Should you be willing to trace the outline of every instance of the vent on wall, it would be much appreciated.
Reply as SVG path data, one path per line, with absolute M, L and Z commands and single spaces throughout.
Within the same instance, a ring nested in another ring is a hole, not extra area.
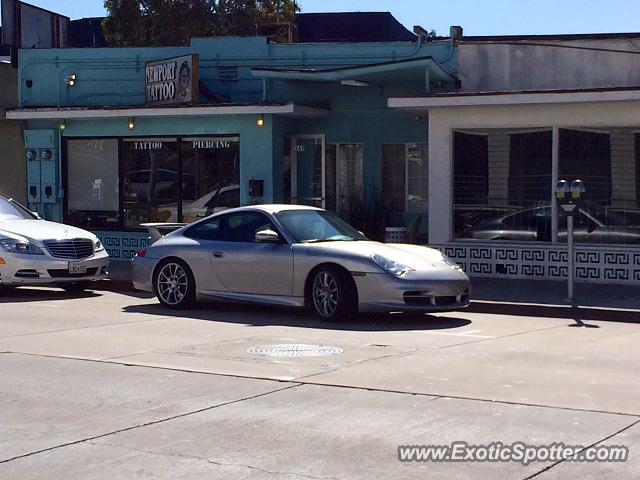
M 219 66 L 219 79 L 222 81 L 238 81 L 238 66 Z

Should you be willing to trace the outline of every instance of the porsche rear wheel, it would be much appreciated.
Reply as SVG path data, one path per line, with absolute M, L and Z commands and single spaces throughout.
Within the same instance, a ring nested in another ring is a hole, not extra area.
M 153 284 L 156 295 L 159 301 L 165 306 L 172 309 L 184 309 L 193 306 L 195 302 L 195 281 L 192 272 L 184 261 L 177 259 L 168 259 L 161 262 L 157 268 L 154 277 Z
M 336 267 L 332 266 L 324 266 L 315 272 L 311 282 L 311 287 L 309 293 L 309 304 L 317 316 L 326 321 L 336 321 L 344 319 L 347 315 L 357 313 L 355 287 L 352 280 L 347 273 Z

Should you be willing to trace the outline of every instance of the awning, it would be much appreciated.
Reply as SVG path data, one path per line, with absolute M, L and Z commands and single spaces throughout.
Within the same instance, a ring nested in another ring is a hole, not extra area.
M 388 107 L 415 113 L 424 112 L 434 108 L 477 107 L 517 105 L 537 105 L 606 102 L 617 102 L 636 101 L 640 100 L 640 87 L 625 87 L 621 88 L 611 88 L 568 90 L 529 91 L 511 92 L 469 92 L 453 94 L 443 94 L 415 97 L 397 97 L 389 98 L 387 102 Z
M 71 119 L 91 119 L 141 117 L 185 117 L 219 115 L 243 115 L 270 114 L 294 117 L 320 117 L 328 115 L 328 110 L 296 104 L 292 102 L 284 104 L 248 104 L 226 105 L 197 105 L 191 106 L 157 107 L 136 106 L 130 107 L 66 107 L 58 108 L 52 107 L 11 109 L 6 111 L 6 118 L 10 120 L 23 120 L 50 119 L 54 120 Z
M 430 83 L 440 82 L 445 83 L 451 83 L 456 81 L 457 77 L 449 73 L 436 61 L 431 56 L 378 63 L 357 65 L 326 69 L 288 69 L 266 68 L 252 68 L 252 74 L 257 77 L 265 79 L 275 79 L 287 81 L 322 82 L 340 82 L 347 85 L 351 82 L 361 82 L 365 84 L 379 84 L 399 80 L 420 83 L 428 79 Z

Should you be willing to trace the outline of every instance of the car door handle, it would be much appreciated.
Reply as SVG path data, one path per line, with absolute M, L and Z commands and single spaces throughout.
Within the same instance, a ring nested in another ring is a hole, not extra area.
M 220 258 L 224 256 L 224 253 L 223 252 L 215 251 L 217 252 L 213 252 L 213 256 L 216 258 Z

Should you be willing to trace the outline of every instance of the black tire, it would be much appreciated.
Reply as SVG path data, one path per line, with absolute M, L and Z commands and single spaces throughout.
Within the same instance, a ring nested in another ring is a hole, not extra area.
M 61 288 L 68 292 L 75 293 L 79 293 L 89 289 L 90 285 L 90 282 L 89 282 L 83 281 L 85 282 L 78 282 L 68 283 L 61 286 Z
M 328 322 L 333 322 L 343 320 L 350 316 L 357 316 L 357 293 L 355 285 L 349 273 L 335 266 L 327 265 L 320 268 L 313 273 L 311 277 L 307 294 L 307 302 L 310 309 L 321 319 Z
M 161 304 L 170 309 L 186 309 L 192 307 L 195 303 L 196 299 L 195 290 L 195 280 L 189 266 L 183 261 L 179 259 L 167 259 L 160 262 L 156 268 L 153 278 L 153 288 L 156 295 Z
M 10 286 L 0 285 L 0 297 L 3 296 L 7 296 L 13 291 L 15 287 Z

